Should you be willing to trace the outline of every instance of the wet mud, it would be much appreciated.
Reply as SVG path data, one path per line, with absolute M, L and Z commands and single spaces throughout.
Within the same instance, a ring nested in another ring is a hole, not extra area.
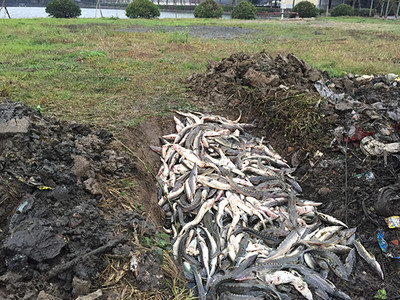
M 5 101 L 0 104 L 1 139 L 0 144 L 1 193 L 0 204 L 1 225 L 0 236 L 1 243 L 0 278 L 0 299 L 36 299 L 41 291 L 41 297 L 55 297 L 53 299 L 74 299 L 79 296 L 88 294 L 100 288 L 100 273 L 108 266 L 102 255 L 108 253 L 129 258 L 135 247 L 130 241 L 131 235 L 140 230 L 140 234 L 151 236 L 156 234 L 155 226 L 147 223 L 143 215 L 130 209 L 118 210 L 120 198 L 114 197 L 110 185 L 132 180 L 139 173 L 136 161 L 127 155 L 120 145 L 114 141 L 111 133 L 72 122 L 63 122 L 42 116 L 39 112 L 21 104 Z M 160 268 L 153 258 L 144 258 L 151 275 L 156 270 L 158 276 Z M 147 288 L 160 287 L 164 284 L 155 277 L 146 279 Z

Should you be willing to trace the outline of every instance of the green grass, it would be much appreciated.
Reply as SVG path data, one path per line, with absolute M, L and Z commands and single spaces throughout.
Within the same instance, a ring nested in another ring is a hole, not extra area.
M 264 49 L 272 55 L 293 53 L 313 66 L 327 71 L 333 76 L 341 76 L 346 73 L 369 74 L 400 73 L 400 48 L 398 44 L 400 37 L 400 21 L 348 17 L 344 18 L 318 18 L 314 20 L 255 20 L 251 21 L 231 20 L 178 19 L 140 20 L 116 19 L 0 19 L 0 52 L 0 96 L 23 102 L 33 107 L 40 106 L 44 112 L 65 119 L 72 119 L 102 126 L 117 132 L 124 126 L 131 127 L 149 117 L 166 113 L 173 108 L 198 109 L 186 91 L 184 81 L 190 74 L 205 72 L 208 60 L 218 60 L 240 51 L 252 54 Z M 189 36 L 186 28 L 193 25 L 232 26 L 254 29 L 255 33 L 231 40 L 207 39 Z M 135 26 L 150 26 L 161 29 L 146 33 L 125 32 L 116 30 Z M 162 31 L 163 26 L 181 26 L 180 30 L 173 32 Z

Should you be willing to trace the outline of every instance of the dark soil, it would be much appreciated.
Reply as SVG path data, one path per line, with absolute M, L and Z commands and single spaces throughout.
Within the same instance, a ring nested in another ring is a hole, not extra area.
M 142 209 L 151 210 L 156 216 L 156 209 L 142 200 L 129 199 L 123 196 L 132 186 L 142 196 L 148 196 L 140 189 L 141 185 L 153 184 L 136 160 L 127 154 L 109 132 L 92 128 L 72 122 L 62 122 L 44 117 L 40 113 L 21 104 L 6 101 L 0 104 L 0 122 L 1 134 L 0 147 L 1 189 L 0 208 L 1 219 L 0 238 L 1 242 L 0 263 L 0 299 L 35 299 L 41 291 L 41 297 L 53 296 L 57 299 L 74 299 L 80 295 L 85 295 L 101 287 L 100 273 L 107 267 L 107 262 L 102 255 L 107 253 L 128 261 L 137 247 L 132 241 L 132 235 L 140 238 L 156 236 L 156 227 L 148 223 L 142 213 Z M 140 258 L 146 268 L 138 272 L 160 275 L 160 264 L 161 258 L 155 259 L 153 254 L 145 253 Z M 139 283 L 143 289 L 161 289 L 166 287 L 162 277 L 152 276 L 142 283 L 139 275 L 133 281 Z
M 127 130 L 121 138 L 125 147 L 107 131 L 72 122 L 63 122 L 46 117 L 22 104 L 5 101 L 0 106 L 0 299 L 75 299 L 79 296 L 93 293 L 90 299 L 128 299 L 118 287 L 122 284 L 134 286 L 136 290 L 164 291 L 166 286 L 159 248 L 168 248 L 160 237 L 163 215 L 157 204 L 157 186 L 151 173 L 155 174 L 160 166 L 159 156 L 149 150 L 149 146 L 158 144 L 158 137 L 174 131 L 173 117 L 163 117 L 146 120 L 133 129 Z M 348 283 L 333 277 L 328 278 L 354 299 L 372 299 L 379 289 L 385 288 L 389 299 L 399 298 L 400 284 L 398 280 L 399 261 L 385 255 L 379 247 L 376 235 L 378 229 L 382 229 L 389 244 L 389 249 L 396 257 L 397 249 L 391 241 L 400 239 L 398 229 L 388 229 L 383 217 L 400 213 L 397 202 L 400 166 L 400 155 L 388 153 L 387 158 L 366 156 L 360 149 L 360 139 L 368 133 L 383 143 L 399 142 L 398 106 L 400 99 L 400 87 L 386 77 L 367 79 L 350 76 L 338 79 L 332 79 L 292 55 L 272 58 L 263 52 L 253 56 L 240 53 L 218 62 L 210 62 L 206 73 L 193 75 L 188 80 L 198 106 L 204 111 L 235 118 L 242 112 L 242 121 L 256 121 L 257 127 L 252 133 L 269 139 L 274 148 L 297 168 L 296 175 L 302 185 L 304 197 L 324 203 L 321 210 L 346 222 L 349 226 L 357 227 L 358 237 L 382 266 L 386 278 L 383 282 L 360 257 Z M 319 96 L 313 86 L 320 79 L 337 93 L 345 92 L 360 102 L 343 107 L 334 104 Z M 171 297 L 165 292 L 163 298 Z

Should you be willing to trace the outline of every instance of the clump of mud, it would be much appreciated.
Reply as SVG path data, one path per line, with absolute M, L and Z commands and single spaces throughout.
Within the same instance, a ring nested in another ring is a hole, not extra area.
M 117 200 L 107 188 L 113 183 L 120 183 L 128 180 L 137 174 L 137 166 L 133 159 L 124 152 L 114 140 L 111 133 L 73 122 L 63 122 L 42 116 L 39 112 L 21 104 L 6 101 L 0 104 L 0 290 L 0 299 L 36 299 L 39 294 L 39 299 L 74 299 L 79 296 L 96 292 L 98 296 L 103 294 L 100 288 L 100 275 L 107 265 L 106 260 L 101 255 L 109 255 L 129 261 L 136 246 L 131 242 L 132 237 L 154 236 L 156 232 L 155 227 L 148 224 L 140 212 L 121 208 Z M 145 289 L 162 288 L 164 284 L 159 263 L 152 253 L 136 256 L 139 266 L 135 269 L 136 275 L 148 274 L 145 280 L 141 280 L 142 276 L 133 279 L 132 284 L 138 283 Z
M 317 81 L 325 78 L 329 76 L 320 70 L 313 69 L 310 65 L 291 54 L 286 56 L 278 55 L 275 59 L 263 51 L 254 55 L 248 55 L 242 52 L 234 54 L 218 62 L 214 61 L 209 61 L 206 72 L 202 74 L 194 74 L 187 79 L 188 85 L 192 89 L 202 102 L 206 101 L 209 104 L 208 109 L 223 111 L 227 107 L 242 107 L 246 104 L 248 108 L 254 105 L 259 106 L 259 104 L 286 94 L 288 91 L 307 92 L 314 90 L 312 85 Z

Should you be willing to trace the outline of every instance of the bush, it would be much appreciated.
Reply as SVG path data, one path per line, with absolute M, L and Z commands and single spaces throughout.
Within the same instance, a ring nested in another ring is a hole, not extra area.
M 195 18 L 221 18 L 223 13 L 223 11 L 222 7 L 218 5 L 216 1 L 212 0 L 205 0 L 200 3 L 200 4 L 196 6 L 194 10 L 194 14 Z
M 361 8 L 363 9 L 357 10 L 354 11 L 354 15 L 355 15 L 363 17 L 369 17 L 369 15 L 370 9 L 366 8 Z M 372 9 L 371 13 L 371 17 L 375 16 L 376 12 L 376 9 Z
M 249 2 L 245 1 L 243 1 L 238 4 L 233 10 L 231 16 L 232 19 L 256 19 L 257 15 L 257 10 L 255 6 Z
M 48 14 L 53 17 L 58 18 L 75 18 L 81 15 L 81 10 L 78 4 L 77 4 L 71 0 L 51 0 L 47 5 L 45 10 L 47 14 Z
M 345 4 L 340 4 L 332 9 L 331 12 L 331 16 L 335 17 L 340 16 L 353 16 L 354 14 L 354 9 L 352 6 Z
M 160 16 L 160 11 L 157 5 L 152 2 L 148 0 L 133 0 L 126 8 L 126 16 L 129 18 L 143 18 L 147 19 L 154 18 Z
M 319 13 L 319 9 L 312 3 L 308 1 L 304 1 L 300 2 L 293 7 L 292 12 L 297 12 L 299 15 L 299 17 L 306 18 L 314 17 L 318 15 Z

